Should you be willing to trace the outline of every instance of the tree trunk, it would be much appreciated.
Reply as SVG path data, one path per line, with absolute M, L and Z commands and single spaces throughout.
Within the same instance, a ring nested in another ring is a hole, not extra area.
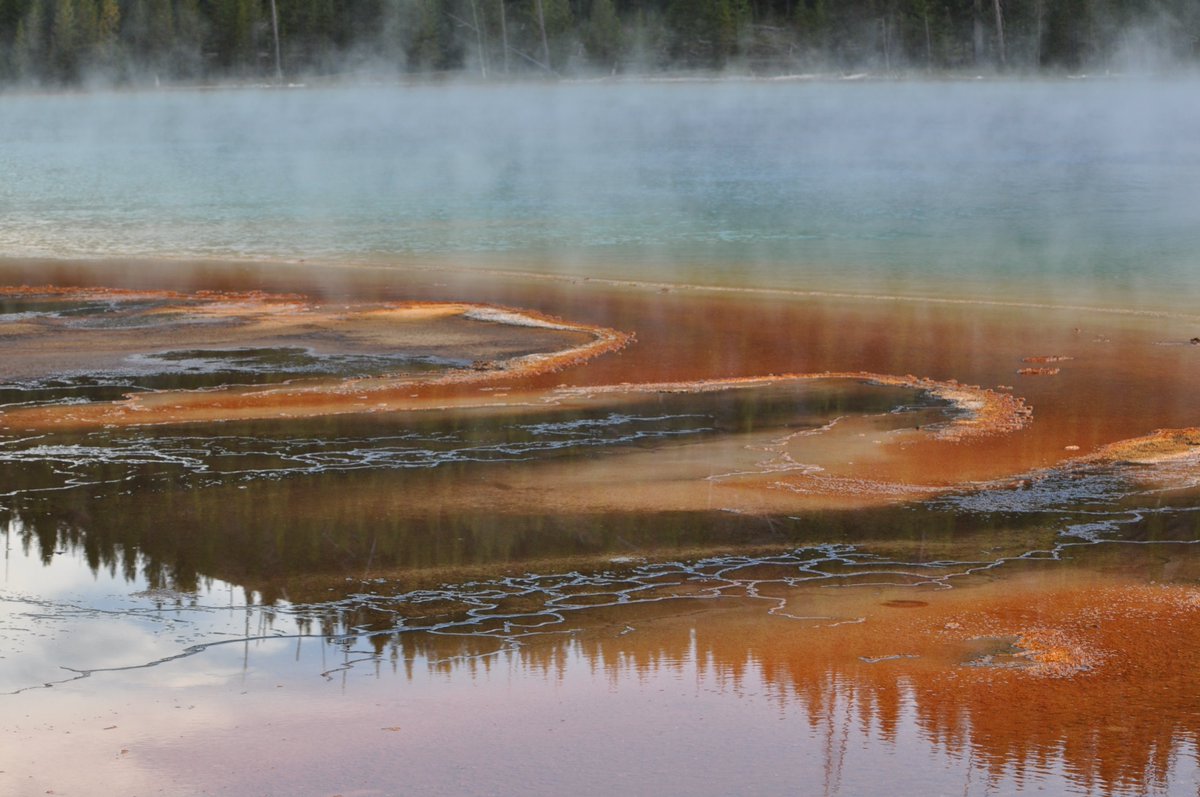
M 542 0 L 535 0 L 538 20 L 541 35 L 543 54 L 543 62 L 547 71 L 552 71 L 552 66 L 550 60 L 550 54 L 545 24 L 543 5 Z
M 1001 0 L 993 0 L 996 26 L 996 35 L 999 63 L 1002 68 L 1006 66 L 1006 51 Z
M 274 46 L 276 81 L 281 84 L 283 79 L 282 73 L 280 40 L 279 33 L 276 0 L 271 0 L 270 5 L 272 20 L 272 28 L 274 40 Z
M 481 77 L 486 80 L 487 76 L 487 60 L 482 28 L 479 19 L 476 0 L 470 0 L 470 4 L 477 41 L 478 54 L 480 65 Z
M 928 8 L 928 4 L 926 4 L 923 17 L 925 38 L 926 52 L 927 69 L 932 71 L 932 42 Z
M 503 50 L 504 72 L 506 76 L 509 72 L 509 46 L 507 32 L 505 0 L 499 0 L 500 18 Z
M 885 15 L 882 20 L 883 39 L 885 67 L 885 73 L 891 73 L 891 62 L 890 53 L 891 47 L 890 24 L 890 20 L 889 16 Z
M 982 16 L 982 0 L 974 0 L 973 50 L 973 57 L 975 65 L 978 66 L 981 62 L 983 53 L 984 38 Z
M 1034 67 L 1040 67 L 1042 62 L 1042 52 L 1044 32 L 1044 0 L 1036 0 L 1035 5 L 1035 39 L 1034 62 Z

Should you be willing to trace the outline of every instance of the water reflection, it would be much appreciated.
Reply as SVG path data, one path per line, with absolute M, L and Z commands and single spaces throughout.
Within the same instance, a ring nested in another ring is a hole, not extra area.
M 452 750 L 477 782 L 528 792 L 529 770 L 549 771 L 558 792 L 633 790 L 668 763 L 696 793 L 783 792 L 815 782 L 828 794 L 871 794 L 900 783 L 910 791 L 1000 792 L 1036 788 L 1109 794 L 1178 791 L 1194 777 L 1195 706 L 1177 694 L 1196 671 L 1194 604 L 1200 517 L 1192 437 L 1182 434 L 1169 461 L 1149 450 L 1063 461 L 1065 442 L 1106 443 L 1150 421 L 1186 422 L 1185 346 L 1161 346 L 1157 319 L 1116 315 L 1106 327 L 1121 345 L 1101 355 L 1031 307 L 985 312 L 966 304 L 872 314 L 849 299 L 853 332 L 830 337 L 837 313 L 829 307 L 646 296 L 641 289 L 600 302 L 571 299 L 572 314 L 639 332 L 640 346 L 574 374 L 552 402 L 526 400 L 416 412 L 190 426 L 11 432 L 0 443 L 0 515 L 7 554 L 0 596 L 0 691 L 11 710 L 48 719 L 18 730 L 37 752 L 32 764 L 4 758 L 2 768 L 55 790 L 71 783 L 46 763 L 62 728 L 103 761 L 106 729 L 133 728 L 125 748 L 145 757 L 129 770 L 133 790 L 176 790 L 279 791 L 251 762 L 271 757 L 273 740 L 245 729 L 280 727 L 293 760 L 341 758 L 353 774 L 296 769 L 296 793 L 341 793 L 395 779 L 377 736 L 392 733 L 416 792 L 458 794 L 443 768 Z M 994 440 L 945 442 L 928 431 L 955 421 L 945 402 L 917 389 L 842 379 L 778 382 L 695 392 L 596 388 L 623 378 L 696 379 L 853 363 L 894 372 L 969 374 L 988 385 L 1007 379 L 1030 352 L 1070 352 L 1061 376 L 1021 386 L 1037 408 L 1031 428 Z M 929 497 L 852 508 L 788 495 L 787 512 L 761 501 L 740 475 L 794 476 L 814 467 L 880 484 L 935 482 Z M 689 764 L 698 748 L 722 762 L 732 737 L 746 746 L 722 772 Z M 191 717 L 182 736 L 153 707 L 165 695 Z M 1130 351 L 1129 379 L 1149 388 L 1134 402 L 1110 371 Z M 631 757 L 630 739 L 655 739 L 655 756 Z M 531 378 L 530 396 L 544 396 L 563 376 Z M 582 751 L 637 764 L 592 766 L 576 757 Z M 821 345 L 785 346 L 780 327 Z M 771 330 L 746 323 L 754 308 L 770 314 Z M 936 331 L 953 339 L 941 347 L 914 347 Z M 504 740 L 480 750 L 481 726 Z M 1001 342 L 983 349 L 958 334 Z
M 882 561 L 847 547 L 604 574 L 542 577 L 543 586 L 561 593 L 558 623 L 515 600 L 494 609 L 506 622 L 395 633 L 314 620 L 319 607 L 263 606 L 237 588 L 213 581 L 191 596 L 143 590 L 144 583 L 92 576 L 79 560 L 60 555 L 49 568 L 12 568 L 5 592 L 5 649 L 57 672 L 57 687 L 4 697 L 15 713 L 36 708 L 46 726 L 23 723 L 15 731 L 47 754 L 55 748 L 54 734 L 69 731 L 83 751 L 129 749 L 129 770 L 170 795 L 204 789 L 326 794 L 376 787 L 401 763 L 405 785 L 428 794 L 454 794 L 460 778 L 501 791 L 602 793 L 655 778 L 671 766 L 696 794 L 723 794 L 741 787 L 763 793 L 883 794 L 882 782 L 910 793 L 994 794 L 1033 790 L 1101 795 L 1190 793 L 1197 771 L 1195 752 L 1200 708 L 1190 687 L 1200 660 L 1200 553 L 1193 544 L 1091 544 L 1069 550 L 1070 565 L 1032 556 L 972 577 L 956 576 L 957 589 L 903 585 L 897 571 L 950 573 L 955 567 Z M 1052 652 L 1080 647 L 1104 664 L 1066 678 L 1022 668 L 967 666 L 1021 637 Z M 271 748 L 284 738 L 317 761 L 339 760 L 344 767 L 312 766 L 297 758 L 287 771 L 264 772 L 241 762 L 271 760 Z M 866 569 L 874 586 L 830 588 L 837 580 L 811 578 L 822 565 L 841 572 Z M 645 599 L 566 611 L 573 599 L 583 605 L 604 589 L 646 593 Z M 170 710 L 143 715 L 132 695 L 151 688 Z M 37 769 L 37 782 L 49 788 L 77 785 L 68 771 Z M 462 586 L 479 603 L 496 600 L 508 582 Z M 35 583 L 54 599 L 21 605 L 16 586 Z M 28 643 L 11 647 L 18 624 L 41 626 Z M 169 655 L 197 639 L 209 646 L 183 659 Z M 4 769 L 24 775 L 29 766 L 3 753 Z M 87 672 L 92 686 L 79 691 L 68 680 Z M 345 602 L 333 601 L 322 612 L 331 618 Z M 707 588 L 680 579 L 685 568 Z M 653 755 L 635 753 L 649 738 Z
M 941 402 L 924 400 L 914 391 L 845 383 L 691 395 L 642 397 L 617 411 L 604 407 L 513 407 L 473 412 L 327 418 L 288 423 L 224 424 L 217 435 L 197 436 L 180 429 L 110 430 L 77 434 L 29 434 L 0 441 L 0 470 L 6 490 L 0 505 L 0 518 L 19 518 L 24 537 L 37 537 L 46 561 L 62 546 L 79 546 L 93 567 L 132 567 L 118 552 L 140 552 L 154 587 L 190 590 L 201 573 L 237 581 L 271 596 L 303 594 L 305 579 L 336 575 L 364 577 L 417 569 L 480 568 L 553 560 L 733 546 L 771 537 L 768 521 L 726 513 L 668 512 L 644 515 L 626 512 L 546 511 L 528 498 L 498 515 L 498 504 L 483 505 L 460 490 L 463 483 L 477 483 L 488 496 L 503 491 L 510 480 L 533 479 L 558 463 L 667 450 L 690 442 L 817 429 L 845 413 L 940 412 Z M 703 460 L 687 467 L 711 474 L 711 466 Z M 904 425 L 903 413 L 879 416 Z M 717 461 L 714 467 L 729 468 L 736 463 Z
M 51 731 L 70 730 L 98 761 L 108 727 L 136 729 L 120 749 L 136 751 L 138 788 L 254 790 L 333 794 L 382 782 L 380 735 L 390 738 L 415 789 L 432 794 L 456 792 L 443 767 L 453 750 L 474 782 L 527 791 L 530 768 L 548 772 L 555 789 L 600 794 L 677 766 L 698 795 L 752 789 L 783 793 L 816 783 L 824 794 L 876 794 L 882 782 L 917 792 L 998 793 L 1032 789 L 1099 794 L 1181 793 L 1194 779 L 1197 705 L 1187 695 L 1198 664 L 1200 501 L 1189 459 L 1179 471 L 1130 463 L 1076 464 L 918 503 L 760 515 L 718 511 L 627 513 L 441 511 L 418 496 L 596 453 L 614 457 L 630 449 L 663 452 L 714 436 L 748 436 L 761 429 L 816 428 L 847 411 L 941 412 L 909 391 L 837 382 L 801 391 L 685 395 L 682 409 L 656 396 L 620 412 L 548 409 L 458 414 L 407 425 L 405 435 L 379 435 L 394 418 L 345 418 L 227 428 L 210 439 L 168 428 L 9 439 L 4 502 L 5 582 L 0 598 L 2 692 L 14 711 L 38 712 L 49 725 L 17 729 L 44 757 L 57 749 Z M 338 756 L 352 772 L 315 770 L 303 764 L 269 782 L 244 763 L 270 754 L 271 739 L 248 728 L 275 728 L 318 761 Z M 173 711 L 201 710 L 184 721 L 104 706 L 145 689 L 172 695 Z M 72 784 L 69 774 L 5 757 L 3 768 L 56 790 Z M 600 758 L 625 761 L 620 769 L 579 761 L 567 743 Z M 631 759 L 630 739 L 655 739 L 655 756 Z M 483 727 L 495 728 L 503 743 L 463 747 Z M 404 446 L 446 454 L 414 465 Z M 733 738 L 746 747 L 732 761 L 721 753 Z M 691 764 L 702 749 L 723 771 Z

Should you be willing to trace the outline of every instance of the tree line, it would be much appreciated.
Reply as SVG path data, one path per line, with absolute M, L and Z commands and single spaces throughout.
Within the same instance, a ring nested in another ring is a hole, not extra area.
M 506 76 L 638 73 L 672 70 L 729 70 L 757 74 L 835 71 L 1019 71 L 1150 68 L 1200 61 L 1200 2 L 1196 0 L 0 0 L 0 81 L 66 86 L 94 79 L 121 84 L 148 81 L 197 82 L 227 79 L 279 79 L 465 71 L 486 79 Z

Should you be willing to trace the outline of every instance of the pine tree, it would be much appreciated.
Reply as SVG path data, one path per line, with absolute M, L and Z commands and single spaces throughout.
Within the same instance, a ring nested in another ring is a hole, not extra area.
M 176 76 L 193 77 L 203 74 L 204 69 L 203 49 L 207 25 L 201 13 L 198 0 L 175 0 L 173 19 L 173 43 L 171 53 L 173 72 Z
M 61 80 L 65 80 L 75 77 L 74 73 L 77 43 L 77 38 L 74 0 L 55 0 L 51 26 L 51 63 L 55 77 Z
M 408 52 L 409 62 L 420 69 L 433 70 L 446 68 L 447 56 L 445 42 L 448 32 L 443 0 L 416 0 L 416 14 L 413 37 Z
M 257 62 L 256 41 L 256 28 L 259 21 L 259 8 L 255 0 L 216 0 L 211 11 L 212 19 L 213 42 L 219 63 L 229 71 L 244 73 L 253 69 Z
M 18 25 L 14 41 L 14 51 L 15 71 L 22 79 L 39 81 L 45 78 L 48 66 L 47 22 L 49 17 L 46 6 L 48 0 L 33 0 Z
M 120 29 L 120 10 L 117 0 L 101 0 L 98 10 L 98 20 L 97 24 L 98 42 L 108 44 L 115 43 Z
M 620 23 L 611 0 L 593 0 L 587 29 L 586 44 L 588 55 L 593 61 L 607 69 L 615 70 L 620 59 L 622 47 L 622 32 Z

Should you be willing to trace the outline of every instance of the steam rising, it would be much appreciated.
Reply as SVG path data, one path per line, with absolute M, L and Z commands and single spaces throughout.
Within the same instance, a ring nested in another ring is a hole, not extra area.
M 515 268 L 605 277 L 798 288 L 833 286 L 874 291 L 1038 294 L 1088 289 L 1136 303 L 1194 296 L 1200 246 L 1200 153 L 1195 144 L 1200 118 L 1195 81 L 1171 82 L 783 83 L 770 81 L 476 86 L 10 96 L 0 99 L 0 250 L 4 255 L 300 258 L 402 264 L 436 255 L 456 266 Z

